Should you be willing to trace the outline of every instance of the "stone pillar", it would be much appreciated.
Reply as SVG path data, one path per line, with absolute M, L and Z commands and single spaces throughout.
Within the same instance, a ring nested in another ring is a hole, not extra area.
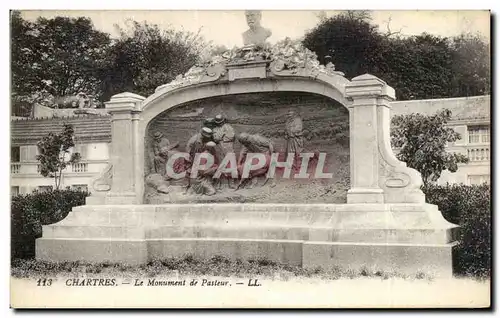
M 381 80 L 369 74 L 365 74 L 354 78 L 346 87 L 346 97 L 352 102 L 348 105 L 350 116 L 350 176 L 351 188 L 348 192 L 347 197 L 347 203 L 384 203 L 384 197 L 383 191 L 379 184 L 379 161 L 380 159 L 378 146 L 379 130 L 377 116 L 377 101 L 381 98 L 390 98 L 394 99 L 394 90 Z
M 112 183 L 110 192 L 106 196 L 105 204 L 136 204 L 140 203 L 140 199 L 135 188 L 136 182 L 136 168 L 138 151 L 142 151 L 138 149 L 137 132 L 137 122 L 140 111 L 140 104 L 145 98 L 136 94 L 126 92 L 112 96 L 111 100 L 106 103 L 106 108 L 112 117 L 111 131 L 112 136 L 110 161 L 112 165 Z

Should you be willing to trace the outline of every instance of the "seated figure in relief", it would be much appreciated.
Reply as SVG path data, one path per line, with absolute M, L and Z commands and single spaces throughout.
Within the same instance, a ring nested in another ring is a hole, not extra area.
M 256 47 L 262 47 L 266 41 L 272 34 L 270 30 L 265 28 L 261 26 L 261 11 L 246 11 L 245 13 L 247 22 L 249 29 L 242 34 L 244 46 L 249 47 L 255 46 Z

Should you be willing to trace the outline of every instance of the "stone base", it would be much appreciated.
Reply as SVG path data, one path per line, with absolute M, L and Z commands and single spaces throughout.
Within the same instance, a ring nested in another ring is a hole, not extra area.
M 382 189 L 368 189 L 356 188 L 348 190 L 347 195 L 347 203 L 351 204 L 364 203 L 384 203 L 384 194 Z
M 434 276 L 452 276 L 451 252 L 455 242 L 456 226 L 444 220 L 436 206 L 425 204 L 186 204 L 165 205 L 92 205 L 77 207 L 61 222 L 43 227 L 43 237 L 36 241 L 36 259 L 56 261 L 118 262 L 130 264 L 143 264 L 149 260 L 190 255 L 205 257 L 219 255 L 234 259 L 253 259 L 260 258 L 307 267 L 336 267 L 357 270 L 364 268 L 410 274 L 421 272 Z
M 147 263 L 148 259 L 147 244 L 146 240 L 116 239 L 111 240 L 109 239 L 50 239 L 40 238 L 36 240 L 36 258 L 41 260 L 52 261 L 77 261 L 95 263 L 107 262 L 137 265 Z

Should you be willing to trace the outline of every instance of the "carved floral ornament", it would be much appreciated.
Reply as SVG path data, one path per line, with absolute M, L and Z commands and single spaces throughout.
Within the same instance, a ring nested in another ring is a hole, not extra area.
M 213 81 L 226 74 L 226 65 L 235 64 L 241 64 L 260 61 L 269 63 L 270 70 L 274 73 L 278 73 L 283 72 L 292 75 L 297 73 L 301 70 L 305 70 L 311 75 L 316 76 L 320 74 L 324 74 L 332 76 L 344 76 L 344 73 L 335 70 L 334 64 L 330 63 L 326 66 L 320 64 L 315 53 L 304 47 L 299 40 L 293 40 L 286 38 L 273 45 L 267 43 L 262 47 L 255 47 L 251 49 L 234 47 L 220 55 L 211 56 L 204 59 L 195 65 L 185 74 L 177 76 L 176 79 L 169 83 L 158 87 L 156 91 L 163 88 L 172 88 L 200 83 L 208 77 Z

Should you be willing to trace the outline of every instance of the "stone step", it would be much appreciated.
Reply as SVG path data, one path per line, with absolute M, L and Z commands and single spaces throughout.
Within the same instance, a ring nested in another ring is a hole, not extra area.
M 80 239 L 134 239 L 145 239 L 145 233 L 144 228 L 138 227 L 116 226 L 105 226 L 101 225 L 93 226 L 71 225 L 63 225 L 56 224 L 50 225 L 43 226 L 43 238 L 57 238 Z
M 270 224 L 261 224 L 251 225 L 247 224 L 229 225 L 209 224 L 189 226 L 128 227 L 124 226 L 104 226 L 60 225 L 56 224 L 43 227 L 43 238 L 67 238 L 76 239 L 95 238 L 102 239 L 107 238 L 112 239 L 116 238 L 123 239 L 145 239 L 149 240 L 183 238 L 226 238 L 267 240 L 271 239 L 337 242 L 411 243 L 439 243 L 444 244 L 454 241 L 453 232 L 447 229 L 437 230 L 429 230 L 421 229 L 417 230 L 397 229 L 343 229 L 321 226 L 295 226 L 291 225 L 281 226 Z
M 331 208 L 331 205 L 320 205 L 318 210 L 298 210 L 293 206 L 252 204 L 228 205 L 215 205 L 203 210 L 198 210 L 196 206 L 191 209 L 184 206 L 180 209 L 173 209 L 164 206 L 149 208 L 131 206 L 129 210 L 123 206 L 113 206 L 109 207 L 97 206 L 89 206 L 76 208 L 58 225 L 77 225 L 100 226 L 112 225 L 121 226 L 200 226 L 208 224 L 216 224 L 222 226 L 239 226 L 243 225 L 258 226 L 265 224 L 284 227 L 289 226 L 324 226 L 332 228 L 357 229 L 396 229 L 400 228 L 411 229 L 446 229 L 456 227 L 443 219 L 440 213 L 435 207 L 430 205 L 414 207 L 410 206 L 404 206 L 397 209 L 388 205 L 383 205 L 383 209 L 378 205 L 368 205 L 355 209 L 339 209 Z
M 437 210 L 437 206 L 428 204 L 322 204 L 287 204 L 243 203 L 199 203 L 195 204 L 183 204 L 143 205 L 86 205 L 74 207 L 72 211 L 87 211 L 106 212 L 110 211 L 121 212 L 159 212 L 193 213 L 212 212 L 258 212 L 262 211 L 273 212 L 299 212 L 303 213 L 308 212 L 380 212 L 388 211 L 407 212 L 421 212 L 431 210 Z
M 292 240 L 266 240 L 215 238 L 182 238 L 147 240 L 119 239 L 74 239 L 40 238 L 36 240 L 36 256 L 38 260 L 57 261 L 116 262 L 133 265 L 144 264 L 152 260 L 176 257 L 181 258 L 191 254 L 196 257 L 209 258 L 215 256 L 223 256 L 233 260 L 241 260 L 261 259 L 311 268 L 321 267 L 326 268 L 336 267 L 358 271 L 364 268 L 374 271 L 396 272 L 414 275 L 419 272 L 427 273 L 435 277 L 452 278 L 451 252 L 454 244 L 373 243 L 347 242 L 327 242 Z

